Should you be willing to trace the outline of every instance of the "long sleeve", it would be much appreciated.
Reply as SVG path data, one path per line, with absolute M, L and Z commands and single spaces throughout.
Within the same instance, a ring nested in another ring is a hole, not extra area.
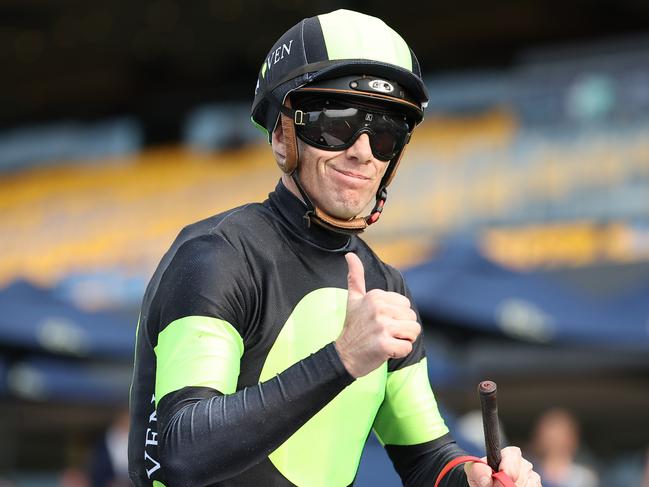
M 386 445 L 386 450 L 392 461 L 405 487 L 432 487 L 441 471 L 450 461 L 459 456 L 467 454 L 453 441 L 449 434 L 436 440 L 416 445 L 402 446 Z M 462 466 L 458 466 L 446 475 L 442 483 L 442 487 L 467 487 L 468 483 Z
M 350 383 L 354 380 L 346 371 L 335 350 L 331 344 L 266 382 L 224 396 L 209 388 L 185 388 L 163 397 L 157 406 L 161 435 L 159 449 L 168 487 L 209 485 L 237 474 L 259 462 L 282 443 Z
M 374 423 L 374 430 L 379 440 L 384 446 L 405 486 L 410 487 L 432 487 L 440 472 L 452 459 L 466 454 L 454 441 L 439 411 L 436 400 L 429 381 L 423 339 L 421 334 L 413 346 L 412 351 L 406 358 L 390 361 L 385 397 Z M 442 487 L 467 487 L 466 476 L 461 466 L 448 473 L 442 482 Z M 398 290 L 410 298 L 410 292 L 402 281 L 403 288 Z
M 425 356 L 417 363 L 401 368 L 389 373 L 386 388 L 386 396 L 374 422 L 374 430 L 390 457 L 405 486 L 414 487 L 432 486 L 443 467 L 453 458 L 466 454 L 453 440 L 438 410 L 436 402 L 428 380 Z M 463 470 L 460 466 L 448 474 L 443 483 L 443 487 L 467 487 L 467 482 Z

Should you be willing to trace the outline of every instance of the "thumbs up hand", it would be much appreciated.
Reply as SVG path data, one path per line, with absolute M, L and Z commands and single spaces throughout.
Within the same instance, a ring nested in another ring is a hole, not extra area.
M 336 348 L 346 369 L 353 377 L 357 378 L 368 374 L 390 358 L 403 358 L 411 352 L 413 343 L 421 332 L 421 327 L 408 299 L 401 294 L 376 289 L 366 292 L 363 264 L 356 254 L 348 252 L 345 256 L 348 267 L 348 298 L 345 322 L 341 334 L 335 342 Z

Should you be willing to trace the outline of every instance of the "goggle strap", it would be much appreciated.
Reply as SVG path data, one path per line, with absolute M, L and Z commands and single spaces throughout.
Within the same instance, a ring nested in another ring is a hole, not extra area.
M 291 119 L 294 119 L 297 110 L 293 110 L 290 106 L 290 100 L 291 99 L 287 98 L 286 103 L 288 105 L 281 105 L 280 108 L 280 112 L 284 115 Z
M 401 161 L 406 148 L 406 146 L 410 139 L 410 134 L 408 139 L 396 157 L 390 161 L 390 164 L 388 168 L 388 172 L 384 176 L 382 183 L 382 187 L 386 188 L 393 180 Z
M 298 157 L 297 140 L 294 123 L 290 116 L 291 115 L 285 115 L 283 110 L 280 116 L 286 150 L 284 164 L 277 163 L 282 171 L 288 174 L 293 174 L 297 168 L 298 162 Z M 289 113 L 295 111 L 290 108 L 290 99 L 287 98 L 286 103 L 286 107 L 282 106 L 282 109 L 286 109 Z
M 390 96 L 375 93 L 363 92 L 359 92 L 354 90 L 344 89 L 320 88 L 314 88 L 304 87 L 299 90 L 299 92 L 307 92 L 330 94 L 343 95 L 360 96 L 368 98 L 390 102 L 396 105 L 404 106 L 416 111 L 417 113 L 421 113 L 422 111 L 421 107 L 409 101 Z

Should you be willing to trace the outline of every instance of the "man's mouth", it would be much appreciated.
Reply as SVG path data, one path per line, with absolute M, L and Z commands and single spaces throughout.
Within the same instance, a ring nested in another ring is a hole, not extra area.
M 348 177 L 357 179 L 362 180 L 370 180 L 371 178 L 362 174 L 352 171 L 336 168 L 334 168 L 335 171 L 340 173 Z

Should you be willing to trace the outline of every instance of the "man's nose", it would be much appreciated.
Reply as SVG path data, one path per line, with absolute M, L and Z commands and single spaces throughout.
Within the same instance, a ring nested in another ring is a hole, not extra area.
M 361 163 L 365 163 L 371 161 L 373 156 L 370 143 L 369 134 L 363 132 L 346 151 L 349 156 L 356 159 Z

